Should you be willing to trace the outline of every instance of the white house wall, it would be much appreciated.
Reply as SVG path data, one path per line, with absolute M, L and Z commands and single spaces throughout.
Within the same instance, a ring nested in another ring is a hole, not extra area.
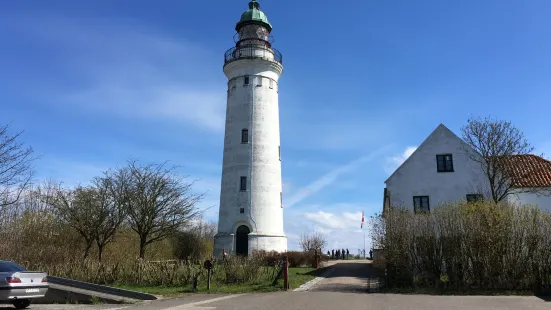
M 481 168 L 479 164 L 471 161 L 463 148 L 468 145 L 444 126 L 440 125 L 396 171 L 386 182 L 386 185 L 392 206 L 401 206 L 413 210 L 413 196 L 429 196 L 429 204 L 431 209 L 442 203 L 467 199 L 466 195 L 484 191 L 485 179 Z M 437 165 L 436 156 L 441 154 L 452 154 L 454 172 L 437 172 Z
M 509 201 L 521 204 L 526 204 L 537 205 L 540 209 L 551 212 L 551 195 L 544 195 L 538 194 L 534 192 L 522 192 L 516 191 L 507 197 Z M 546 188 L 548 194 L 551 188 Z

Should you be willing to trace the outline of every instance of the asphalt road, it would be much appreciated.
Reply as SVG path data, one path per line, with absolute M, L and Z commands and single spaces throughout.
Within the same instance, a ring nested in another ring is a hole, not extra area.
M 306 309 L 327 310 L 362 309 L 387 310 L 423 310 L 436 309 L 443 310 L 448 309 L 452 310 L 473 309 L 481 310 L 498 309 L 551 309 L 551 303 L 535 297 L 527 297 L 505 296 L 498 297 L 478 296 L 441 296 L 386 294 L 367 293 L 368 281 L 370 267 L 367 261 L 339 261 L 325 279 L 318 282 L 312 287 L 300 292 L 282 292 L 258 294 L 224 295 L 194 295 L 180 299 L 169 299 L 134 305 L 33 305 L 30 309 L 39 310 L 62 310 L 66 309 L 83 310 L 121 309 L 134 310 L 257 310 L 302 310 Z M 4 308 L 0 306 L 1 310 L 9 308 Z

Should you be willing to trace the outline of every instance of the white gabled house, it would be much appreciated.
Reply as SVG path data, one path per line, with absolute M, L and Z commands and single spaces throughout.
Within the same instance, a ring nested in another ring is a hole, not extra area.
M 467 150 L 472 150 L 469 145 L 441 123 L 398 168 L 385 182 L 383 210 L 391 205 L 405 207 L 413 211 L 429 211 L 433 207 L 446 202 L 464 200 L 473 200 L 482 198 L 484 193 L 488 192 L 488 181 L 479 163 L 471 161 Z M 537 204 L 540 208 L 551 210 L 551 196 L 544 196 L 531 192 L 526 192 L 527 188 L 534 187 L 547 188 L 551 190 L 551 162 L 535 155 L 517 155 L 510 158 L 511 171 L 516 192 L 508 196 L 508 200 L 528 204 Z

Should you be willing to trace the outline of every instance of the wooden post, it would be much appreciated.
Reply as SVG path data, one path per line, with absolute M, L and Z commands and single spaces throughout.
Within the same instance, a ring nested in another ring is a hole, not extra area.
M 207 268 L 208 273 L 207 274 L 207 289 L 210 290 L 211 281 L 211 277 L 213 265 L 213 260 L 206 260 L 203 265 L 206 270 Z
M 284 290 L 287 291 L 289 287 L 288 276 L 288 257 L 286 254 L 284 257 L 284 275 L 283 273 L 284 279 Z
M 318 267 L 317 251 L 318 250 L 314 250 L 314 260 L 313 267 L 317 269 Z

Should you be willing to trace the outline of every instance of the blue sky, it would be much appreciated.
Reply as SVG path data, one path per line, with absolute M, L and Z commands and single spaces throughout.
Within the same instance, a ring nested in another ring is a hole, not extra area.
M 469 116 L 488 115 L 511 121 L 524 132 L 538 153 L 550 154 L 551 74 L 551 2 L 545 0 L 519 1 L 426 1 L 326 1 L 261 0 L 261 5 L 273 25 L 274 46 L 283 53 L 284 73 L 280 82 L 281 139 L 286 232 L 292 249 L 301 233 L 315 230 L 327 234 L 331 247 L 347 247 L 355 251 L 363 246 L 363 232 L 359 229 L 362 209 L 369 216 L 381 210 L 384 180 L 441 121 L 456 134 Z M 247 0 L 173 1 L 118 0 L 114 1 L 7 1 L 0 12 L 0 124 L 11 122 L 12 130 L 26 130 L 22 137 L 42 158 L 36 162 L 38 178 L 53 178 L 69 184 L 85 183 L 106 169 L 120 165 L 129 157 L 156 162 L 169 160 L 197 182 L 196 191 L 208 191 L 200 207 L 207 208 L 206 219 L 217 220 L 227 81 L 222 71 L 223 53 L 233 45 L 234 26 L 247 6 Z

